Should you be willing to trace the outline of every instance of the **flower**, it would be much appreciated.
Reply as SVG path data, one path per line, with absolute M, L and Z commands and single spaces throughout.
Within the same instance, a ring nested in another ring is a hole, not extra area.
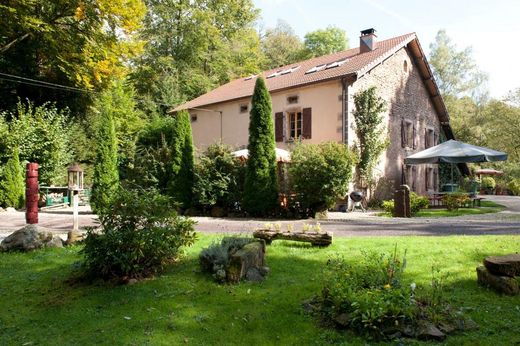
M 410 287 L 412 291 L 414 291 L 416 287 L 416 283 L 414 282 L 410 284 Z
M 384 286 L 385 289 L 390 289 L 391 287 L 391 285 L 389 284 L 387 284 L 385 285 Z

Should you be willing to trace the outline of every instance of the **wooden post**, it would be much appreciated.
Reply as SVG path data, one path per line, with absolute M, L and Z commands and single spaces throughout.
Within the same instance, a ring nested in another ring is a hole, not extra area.
M 28 163 L 26 166 L 26 215 L 26 224 L 38 224 L 38 192 L 39 188 L 38 183 L 38 167 L 39 167 L 37 163 Z

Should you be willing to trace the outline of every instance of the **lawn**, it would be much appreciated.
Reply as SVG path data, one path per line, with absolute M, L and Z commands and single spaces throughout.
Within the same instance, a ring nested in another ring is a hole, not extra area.
M 449 211 L 445 208 L 437 208 L 423 209 L 416 214 L 415 217 L 448 217 L 455 216 L 472 215 L 492 213 L 496 213 L 504 210 L 506 208 L 504 206 L 490 201 L 481 201 L 481 207 L 470 208 L 468 207 L 460 208 L 454 211 Z
M 203 345 L 304 345 L 343 344 L 364 345 L 367 341 L 352 335 L 319 328 L 314 320 L 302 311 L 301 302 L 319 291 L 323 270 L 329 257 L 338 253 L 353 259 L 361 258 L 360 250 L 391 251 L 397 243 L 400 250 L 407 249 L 408 266 L 405 279 L 416 282 L 419 288 L 428 286 L 433 264 L 449 275 L 446 280 L 446 294 L 453 306 L 463 307 L 465 312 L 480 325 L 480 330 L 448 336 L 447 345 L 496 345 L 520 343 L 520 297 L 500 296 L 476 284 L 475 268 L 484 256 L 510 253 L 520 250 L 520 236 L 383 237 L 349 238 L 336 238 L 330 248 L 314 248 L 290 242 L 274 242 L 267 250 L 267 260 L 272 272 L 262 284 L 244 283 L 234 286 L 217 284 L 209 277 L 199 272 L 197 257 L 200 250 L 219 237 L 212 235 L 201 235 L 199 240 L 179 263 L 172 265 L 161 277 L 143 281 L 133 285 L 115 286 L 99 282 L 93 285 L 73 284 L 66 282 L 80 257 L 79 247 L 53 250 L 42 250 L 27 254 L 0 254 L 0 345 L 85 345 L 98 344 L 121 345 L 176 345 L 180 344 Z M 421 344 L 414 341 L 404 341 L 408 344 Z

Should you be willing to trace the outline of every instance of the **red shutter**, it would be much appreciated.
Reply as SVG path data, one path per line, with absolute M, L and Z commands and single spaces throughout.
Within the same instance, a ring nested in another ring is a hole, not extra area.
M 283 142 L 283 112 L 277 112 L 279 113 L 275 113 L 275 141 L 278 142 Z
M 402 118 L 401 125 L 401 144 L 402 148 L 404 148 L 406 147 L 405 130 L 405 124 L 403 119 Z
M 312 133 L 312 112 L 311 108 L 304 108 L 302 111 L 302 135 L 303 139 L 311 139 Z
M 413 127 L 412 136 L 412 148 L 415 149 L 416 149 L 416 127 L 414 123 Z

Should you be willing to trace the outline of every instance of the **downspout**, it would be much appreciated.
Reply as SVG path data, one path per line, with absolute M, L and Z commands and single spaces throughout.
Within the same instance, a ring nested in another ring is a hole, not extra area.
M 342 142 L 347 145 L 348 145 L 348 87 L 346 78 L 345 77 L 341 79 L 342 89 Z

